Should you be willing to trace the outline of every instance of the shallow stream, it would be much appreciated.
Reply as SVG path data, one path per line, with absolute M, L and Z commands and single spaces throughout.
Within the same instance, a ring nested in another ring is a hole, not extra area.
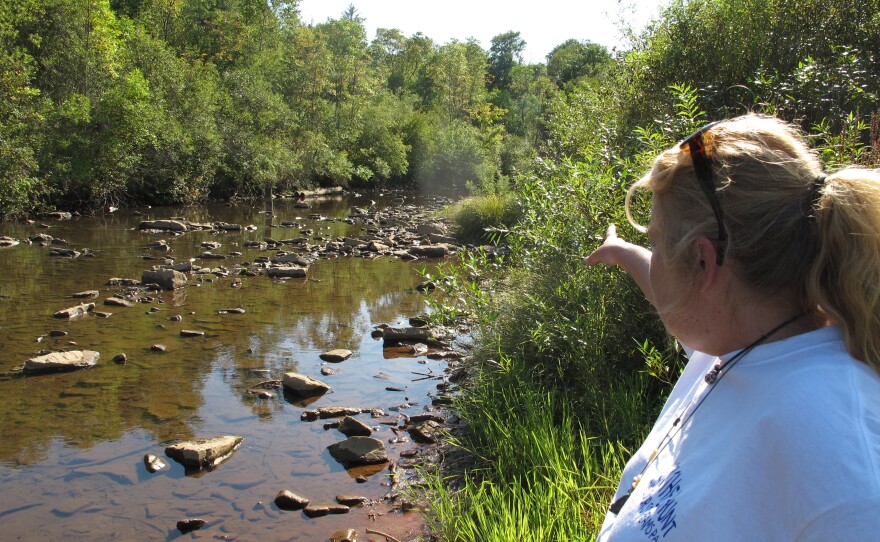
M 386 351 L 371 334 L 376 325 L 407 326 L 408 319 L 426 311 L 418 270 L 437 262 L 429 260 L 404 261 L 391 256 L 318 258 L 303 279 L 277 280 L 266 277 L 190 275 L 186 288 L 156 294 L 132 307 L 107 307 L 101 303 L 119 289 L 107 286 L 110 277 L 139 279 L 162 255 L 148 246 L 165 239 L 176 262 L 200 256 L 205 241 L 222 243 L 213 253 L 231 256 L 225 261 L 195 263 L 228 268 L 273 252 L 244 246 L 247 241 L 299 237 L 306 231 L 312 243 L 344 236 L 362 236 L 371 226 L 360 220 L 344 222 L 353 206 L 401 210 L 409 216 L 426 213 L 438 202 L 374 196 L 313 200 L 309 209 L 295 207 L 292 200 L 276 200 L 273 217 L 263 212 L 262 205 L 155 209 L 64 219 L 0 225 L 0 234 L 22 240 L 42 232 L 69 243 L 66 248 L 90 250 L 76 258 L 52 257 L 50 247 L 24 243 L 0 250 L 0 372 L 11 371 L 40 350 L 86 349 L 100 352 L 98 367 L 78 372 L 0 379 L 0 518 L 3 540 L 170 540 L 178 538 L 323 541 L 340 529 L 356 528 L 360 540 L 385 540 L 364 532 L 373 527 L 405 540 L 420 528 L 418 512 L 405 512 L 382 498 L 391 488 L 388 468 L 366 473 L 347 471 L 328 454 L 327 446 L 346 438 L 336 430 L 323 428 L 326 421 L 304 422 L 299 418 L 304 409 L 334 405 L 380 408 L 390 417 L 429 411 L 447 362 Z M 181 440 L 232 434 L 244 437 L 241 447 L 219 469 L 193 476 L 164 454 L 164 447 Z M 282 392 L 265 399 L 246 393 L 253 385 L 292 371 L 318 378 L 333 388 L 312 404 L 286 399 Z M 372 503 L 345 514 L 310 519 L 301 512 L 281 511 L 272 500 L 284 488 L 319 502 L 332 502 L 338 494 L 366 495 Z M 139 221 L 178 216 L 197 224 L 219 222 L 257 226 L 242 232 L 191 231 L 179 236 L 138 230 Z M 378 429 L 373 436 L 385 442 L 391 460 L 420 447 L 366 413 L 357 418 Z M 86 290 L 99 290 L 95 310 L 113 314 L 105 319 L 94 314 L 70 320 L 53 318 L 53 312 L 79 303 L 69 295 Z M 352 350 L 352 358 L 330 365 L 318 355 L 336 347 Z M 175 528 L 178 520 L 195 517 L 208 521 L 202 529 L 183 535 Z M 167 461 L 169 468 L 150 474 L 142 459 L 151 453 Z M 202 337 L 181 337 L 181 329 L 204 331 Z M 128 357 L 124 365 L 112 361 L 121 352 Z M 245 309 L 243 314 L 221 313 L 232 307 Z M 164 353 L 151 350 L 155 344 L 166 345 Z M 339 373 L 320 374 L 329 365 Z

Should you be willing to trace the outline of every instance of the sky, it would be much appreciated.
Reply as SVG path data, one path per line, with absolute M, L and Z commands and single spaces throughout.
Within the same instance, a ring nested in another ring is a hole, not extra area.
M 453 39 L 464 41 L 471 37 L 476 38 L 483 48 L 488 51 L 492 37 L 510 31 L 517 31 L 526 43 L 523 59 L 526 63 L 546 62 L 546 56 L 553 48 L 569 39 L 586 40 L 611 48 L 626 49 L 616 23 L 622 13 L 626 24 L 639 31 L 659 13 L 660 1 L 656 0 L 460 0 L 445 0 L 429 2 L 422 0 L 301 0 L 299 4 L 301 20 L 308 24 L 324 23 L 328 18 L 337 19 L 352 4 L 364 21 L 369 41 L 374 38 L 376 28 L 396 28 L 408 37 L 420 31 L 441 45 Z

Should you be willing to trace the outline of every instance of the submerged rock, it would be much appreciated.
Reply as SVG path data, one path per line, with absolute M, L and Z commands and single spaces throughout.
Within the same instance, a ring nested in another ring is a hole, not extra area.
M 412 247 L 407 251 L 411 254 L 415 256 L 427 258 L 442 258 L 448 255 L 450 251 L 448 245 L 444 244 L 437 244 L 433 245 L 425 245 Z
M 388 458 L 384 443 L 377 439 L 371 437 L 359 436 L 352 436 L 343 441 L 328 446 L 328 450 L 332 457 L 347 467 L 351 466 L 372 465 L 387 462 Z
M 4 248 L 11 247 L 18 245 L 19 241 L 13 238 L 6 236 L 2 236 L 0 239 L 0 248 Z
M 92 367 L 96 364 L 100 355 L 97 351 L 84 350 L 80 351 L 54 352 L 28 359 L 25 363 L 24 368 L 24 373 L 28 374 L 69 371 Z
M 99 290 L 89 290 L 85 291 L 77 292 L 68 297 L 79 299 L 92 299 L 97 298 L 99 294 Z
M 395 343 L 403 341 L 417 341 L 419 342 L 431 340 L 433 334 L 430 328 L 422 327 L 393 328 L 389 327 L 382 330 L 382 337 L 385 343 Z
M 154 473 L 159 471 L 167 467 L 167 464 L 160 458 L 152 454 L 145 454 L 143 460 L 145 465 L 147 469 L 150 473 Z
M 330 538 L 330 542 L 357 542 L 357 530 L 349 528 L 337 531 L 332 534 Z
M 69 249 L 54 247 L 50 249 L 50 255 L 52 256 L 69 258 L 73 259 L 79 257 L 81 253 L 78 251 L 71 249 Z
M 57 311 L 53 315 L 54 318 L 64 318 L 68 319 L 82 316 L 93 310 L 95 307 L 95 303 L 87 303 L 78 305 Z
M 165 452 L 169 457 L 190 468 L 203 469 L 210 469 L 214 468 L 227 459 L 237 450 L 243 440 L 241 436 L 219 436 L 211 438 L 204 438 L 181 442 L 171 446 L 166 447 Z
M 141 282 L 145 284 L 156 284 L 164 290 L 168 291 L 177 289 L 186 286 L 187 282 L 187 278 L 185 274 L 179 271 L 172 269 L 162 269 L 158 270 L 143 270 Z
M 205 520 L 197 518 L 189 518 L 182 520 L 178 521 L 176 525 L 178 530 L 183 534 L 189 533 L 189 532 L 200 529 L 202 527 L 207 523 Z
M 349 495 L 337 495 L 336 499 L 338 503 L 351 507 L 366 503 L 368 500 L 368 498 L 363 496 Z
M 300 510 L 308 506 L 311 501 L 309 499 L 296 494 L 288 490 L 281 490 L 274 499 L 274 503 L 282 510 Z
M 372 428 L 360 421 L 348 416 L 346 416 L 340 423 L 338 429 L 343 434 L 348 437 L 355 436 L 370 436 L 372 433 Z
M 142 221 L 138 227 L 141 230 L 160 230 L 167 231 L 184 232 L 188 230 L 187 224 L 176 220 L 155 220 L 153 221 Z
M 357 407 L 331 406 L 326 406 L 311 410 L 304 410 L 301 415 L 301 420 L 306 421 L 314 421 L 318 419 L 328 419 L 355 415 L 364 412 L 364 409 Z
M 350 508 L 345 505 L 337 503 L 322 503 L 320 504 L 311 504 L 304 509 L 303 511 L 305 515 L 311 518 L 325 516 L 329 514 L 344 514 L 349 512 Z
M 109 297 L 104 300 L 104 305 L 110 306 L 127 307 L 131 307 L 135 306 L 135 303 L 126 299 L 117 297 Z
M 267 271 L 267 275 L 271 278 L 302 278 L 306 277 L 307 272 L 305 268 L 297 267 L 270 267 Z

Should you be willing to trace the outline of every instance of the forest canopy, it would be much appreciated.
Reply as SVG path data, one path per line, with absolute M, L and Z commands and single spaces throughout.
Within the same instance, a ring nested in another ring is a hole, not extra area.
M 523 64 L 524 41 L 515 29 L 494 37 L 488 51 L 473 41 L 439 44 L 419 32 L 408 37 L 395 29 L 379 29 L 371 42 L 355 5 L 334 19 L 309 26 L 300 19 L 296 1 L 236 0 L 19 0 L 0 4 L 0 212 L 6 219 L 57 206 L 87 210 L 110 205 L 199 203 L 211 199 L 233 199 L 313 185 L 367 186 L 408 185 L 428 189 L 463 187 L 489 193 L 507 190 L 546 161 L 584 158 L 584 150 L 599 141 L 606 145 L 633 146 L 633 129 L 674 114 L 675 87 L 693 89 L 700 107 L 714 117 L 761 109 L 812 126 L 823 126 L 826 138 L 848 137 L 849 144 L 870 143 L 869 116 L 877 108 L 879 1 L 794 0 L 674 0 L 643 34 L 632 36 L 629 50 L 612 52 L 590 41 L 564 40 L 539 64 Z

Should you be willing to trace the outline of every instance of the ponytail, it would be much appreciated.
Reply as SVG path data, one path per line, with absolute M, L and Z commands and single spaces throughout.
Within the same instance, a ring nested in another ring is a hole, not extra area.
M 855 168 L 847 168 L 826 178 L 815 207 L 818 239 L 818 250 L 807 283 L 807 296 L 810 304 L 820 306 L 834 322 L 842 328 L 847 347 L 851 355 L 880 371 L 880 171 Z

